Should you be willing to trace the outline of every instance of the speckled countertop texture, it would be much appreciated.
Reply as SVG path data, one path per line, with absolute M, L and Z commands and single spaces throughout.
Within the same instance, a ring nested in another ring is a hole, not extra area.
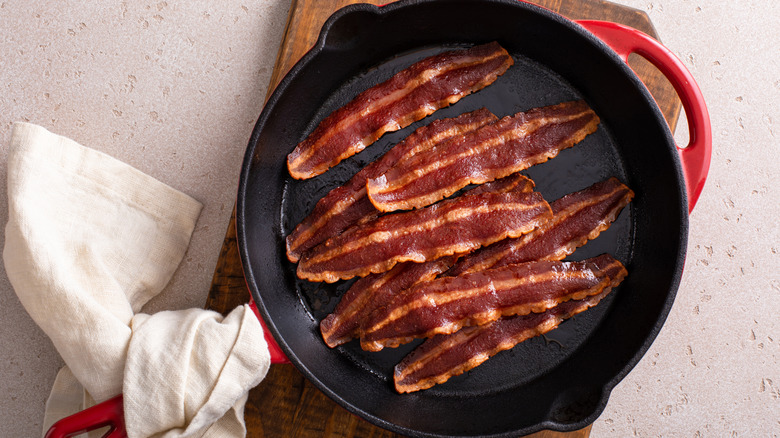
M 229 0 L 221 2 L 127 1 L 0 1 L 0 207 L 4 224 L 8 214 L 5 186 L 7 146 L 13 121 L 30 121 L 120 159 L 203 202 L 204 208 L 183 262 L 169 286 L 145 308 L 147 312 L 203 306 L 234 201 L 240 163 L 252 127 L 260 112 L 290 6 L 289 0 Z M 592 429 L 592 437 L 780 437 L 780 191 L 775 183 L 780 176 L 780 2 L 712 0 L 618 0 L 649 14 L 663 42 L 684 61 L 701 86 L 710 110 L 714 136 L 712 163 L 708 182 L 691 219 L 686 267 L 675 304 L 659 336 L 641 362 L 615 389 L 607 407 Z M 51 344 L 22 308 L 4 272 L 0 276 L 0 437 L 40 437 L 45 401 L 57 370 L 64 364 Z M 687 137 L 682 122 L 676 138 L 684 143 Z

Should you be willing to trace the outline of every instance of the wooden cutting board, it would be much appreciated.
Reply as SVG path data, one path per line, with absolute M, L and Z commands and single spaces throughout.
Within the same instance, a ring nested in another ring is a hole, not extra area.
M 398 435 L 377 427 L 348 412 L 331 400 L 310 383 L 291 365 L 273 365 L 268 374 L 258 387 L 250 391 L 245 413 L 248 437 L 344 437 L 394 437 Z M 285 74 L 315 43 L 323 22 L 337 9 L 358 1 L 352 0 L 292 0 L 287 24 L 270 82 L 269 95 Z M 236 241 L 235 211 L 234 207 L 215 271 L 206 306 L 224 314 L 249 300 L 249 294 L 244 279 Z M 636 28 L 658 38 L 649 18 L 644 12 L 602 0 L 533 0 L 538 4 L 572 19 L 594 19 L 618 22 Z M 682 106 L 670 83 L 648 62 L 632 55 L 629 62 L 654 96 L 673 131 Z M 531 435 L 535 438 L 587 438 L 591 432 L 589 426 L 581 430 L 567 433 L 544 431 Z M 389 0 L 368 0 L 367 3 L 386 4 Z

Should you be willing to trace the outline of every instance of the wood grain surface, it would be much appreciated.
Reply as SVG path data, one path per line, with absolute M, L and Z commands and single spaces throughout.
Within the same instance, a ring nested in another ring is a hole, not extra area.
M 250 392 L 245 412 L 248 437 L 377 437 L 395 437 L 399 435 L 377 427 L 346 411 L 313 386 L 291 365 L 273 365 L 265 379 Z M 357 1 L 351 0 L 293 0 L 291 6 L 286 27 L 269 86 L 269 94 L 289 70 L 316 42 L 321 26 L 334 11 Z M 214 274 L 206 306 L 224 314 L 249 300 L 249 293 L 246 287 L 237 246 L 234 207 Z M 557 12 L 571 19 L 596 19 L 617 22 L 636 28 L 658 39 L 648 15 L 640 11 L 601 0 L 536 0 L 532 2 Z M 648 62 L 632 55 L 629 64 L 646 85 L 656 100 L 673 132 L 682 107 L 670 83 Z M 591 432 L 589 426 L 581 430 L 567 433 L 544 431 L 530 435 L 534 438 L 587 438 Z M 365 3 L 386 4 L 388 0 L 370 0 Z

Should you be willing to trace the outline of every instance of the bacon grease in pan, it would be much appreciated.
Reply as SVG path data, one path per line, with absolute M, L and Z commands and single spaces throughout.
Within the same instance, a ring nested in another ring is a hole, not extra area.
M 298 277 L 306 280 L 331 282 L 390 270 L 396 263 L 410 261 L 420 263 L 446 256 L 465 253 L 509 237 L 517 237 L 530 231 L 552 217 L 552 211 L 547 203 L 538 192 L 524 193 L 514 191 L 506 193 L 483 193 L 456 197 L 417 211 L 405 212 L 382 216 L 370 222 L 354 226 L 305 253 L 298 264 L 297 273 Z
M 466 327 L 451 335 L 439 335 L 427 340 L 408 355 L 395 367 L 394 376 L 395 388 L 399 393 L 411 392 L 429 388 L 434 385 L 445 382 L 451 377 L 461 374 L 479 365 L 498 352 L 509 349 L 525 340 L 551 331 L 563 321 L 596 305 L 612 290 L 620 284 L 627 274 L 625 268 L 614 259 L 600 257 L 593 260 L 595 264 L 606 263 L 600 267 L 610 279 L 610 283 L 602 292 L 584 299 L 567 301 L 543 312 L 506 317 L 484 325 Z
M 380 158 L 360 170 L 345 184 L 332 190 L 317 202 L 313 210 L 286 238 L 287 256 L 290 261 L 297 262 L 302 253 L 353 225 L 376 218 L 380 213 L 371 203 L 366 194 L 365 183 L 367 179 L 380 175 L 400 160 L 409 158 L 417 153 L 454 137 L 474 130 L 486 124 L 495 122 L 498 118 L 483 107 L 478 110 L 452 118 L 437 120 L 419 128 L 391 149 Z
M 535 260 L 560 260 L 573 253 L 576 248 L 597 237 L 600 233 L 608 228 L 622 210 L 634 198 L 634 192 L 614 177 L 577 192 L 566 195 L 550 204 L 554 215 L 552 219 L 533 231 L 519 238 L 504 240 L 476 251 L 468 256 L 461 259 L 446 275 L 451 276 Z
M 426 338 L 441 334 L 455 333 L 463 327 L 486 324 L 503 316 L 520 315 L 543 312 L 563 302 L 581 299 L 601 293 L 611 282 L 604 267 L 618 262 L 607 254 L 580 262 L 540 261 L 509 265 L 499 268 L 453 277 L 445 277 L 416 285 L 397 296 L 389 305 L 372 312 L 361 329 L 361 347 L 368 351 L 378 351 L 386 347 L 394 347 L 418 338 Z
M 331 347 L 335 347 L 359 336 L 359 330 L 362 319 L 369 315 L 373 310 L 389 303 L 396 294 L 418 283 L 431 280 L 451 267 L 456 260 L 456 256 L 450 256 L 423 263 L 406 262 L 397 264 L 389 271 L 378 274 L 372 274 L 358 280 L 345 292 L 335 310 L 321 321 L 320 327 L 321 333 L 326 344 Z M 534 187 L 533 181 L 518 173 L 505 178 L 481 185 L 468 192 L 469 195 L 489 192 L 500 193 L 512 191 L 531 192 Z
M 369 198 L 377 209 L 386 212 L 419 208 L 433 203 L 452 194 L 469 184 L 479 184 L 509 175 L 553 158 L 562 150 L 579 142 L 598 128 L 599 118 L 584 101 L 571 101 L 551 106 L 534 109 L 501 119 L 470 134 L 456 138 L 433 150 L 419 153 L 411 159 L 397 164 L 381 175 L 368 180 L 366 185 Z
M 305 140 L 300 143 L 287 157 L 288 171 L 295 179 L 307 179 L 323 173 L 343 160 L 359 152 L 386 133 L 400 129 L 491 84 L 513 64 L 511 56 L 496 41 L 462 50 L 449 51 L 423 59 L 398 73 L 388 80 L 361 93 L 351 101 L 325 118 Z

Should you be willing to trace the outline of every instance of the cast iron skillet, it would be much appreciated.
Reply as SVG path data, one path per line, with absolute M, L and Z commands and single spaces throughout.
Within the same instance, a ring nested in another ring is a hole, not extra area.
M 681 63 L 650 38 L 612 23 L 586 22 L 578 24 L 542 8 L 512 0 L 403 1 L 382 7 L 359 4 L 339 10 L 326 22 L 316 45 L 286 76 L 264 107 L 250 140 L 241 173 L 237 204 L 237 235 L 246 280 L 263 319 L 286 356 L 314 384 L 347 409 L 380 426 L 410 436 L 515 436 L 545 429 L 567 431 L 582 428 L 595 420 L 605 407 L 612 388 L 633 368 L 656 337 L 673 303 L 683 269 L 689 213 L 707 174 L 711 140 L 707 112 L 698 89 Z M 571 259 L 581 259 L 608 252 L 626 264 L 629 274 L 624 283 L 597 307 L 575 317 L 544 338 L 535 338 L 495 357 L 470 372 L 428 390 L 406 395 L 397 395 L 392 386 L 392 368 L 415 344 L 377 353 L 363 353 L 356 341 L 331 350 L 321 341 L 318 322 L 331 311 L 351 282 L 323 285 L 298 280 L 284 253 L 284 238 L 311 209 L 317 200 L 422 124 L 485 106 L 500 117 L 534 107 L 585 98 L 603 121 L 597 132 L 552 160 L 524 172 L 536 182 L 538 189 L 549 201 L 614 175 L 634 190 L 637 197 L 607 232 L 575 253 Z M 359 93 L 419 59 L 450 48 L 489 42 L 497 39 L 515 58 L 515 65 L 493 85 L 401 131 L 387 135 L 366 150 L 319 177 L 304 181 L 293 180 L 286 171 L 285 156 L 327 115 Z M 668 75 L 682 97 L 691 130 L 691 144 L 684 151 L 677 148 L 663 116 L 649 93 L 623 60 L 632 50 L 648 58 Z M 582 26 L 613 42 L 620 56 Z

